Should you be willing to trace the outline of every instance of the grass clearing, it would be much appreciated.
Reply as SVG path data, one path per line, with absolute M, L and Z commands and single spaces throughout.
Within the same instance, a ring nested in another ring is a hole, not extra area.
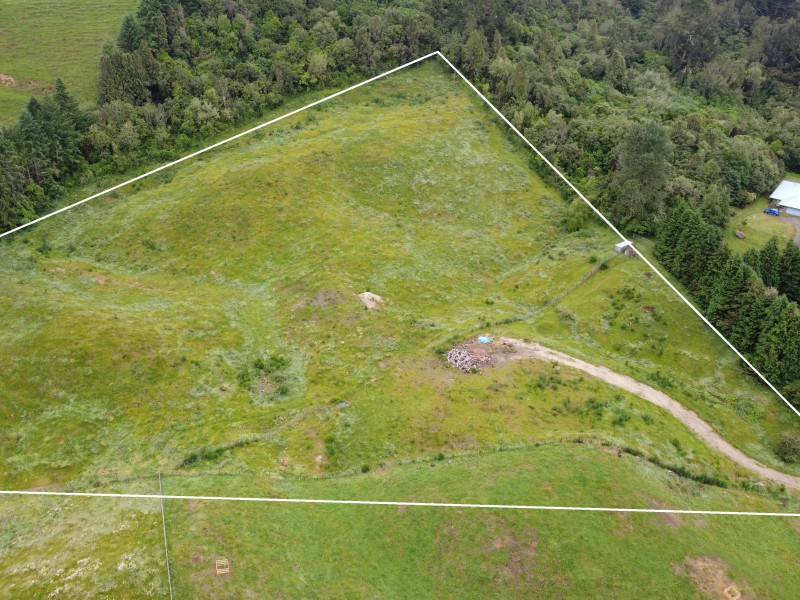
M 725 578 L 753 597 L 791 597 L 800 590 L 790 573 L 796 562 L 797 523 L 787 519 L 755 519 L 713 516 L 605 514 L 381 506 L 308 506 L 190 501 L 171 501 L 167 504 L 176 597 L 308 597 L 461 598 L 506 597 L 582 598 L 591 597 L 639 598 L 643 597 L 702 598 L 701 588 L 684 566 L 704 557 L 713 557 L 725 564 Z M 579 444 L 553 444 L 532 449 L 409 464 L 358 475 L 317 480 L 272 479 L 205 476 L 166 480 L 167 489 L 175 493 L 206 493 L 422 501 L 449 500 L 548 504 L 571 500 L 595 506 L 637 506 L 652 508 L 684 506 L 777 507 L 777 502 L 684 482 L 633 457 Z M 218 556 L 230 560 L 231 577 L 215 577 L 210 567 Z
M 31 96 L 41 94 L 52 89 L 56 78 L 60 76 L 80 103 L 87 104 L 96 102 L 98 91 L 99 59 L 104 41 L 115 41 L 124 15 L 133 12 L 138 5 L 138 0 L 115 0 L 99 3 L 86 2 L 81 0 L 8 0 L 0 3 L 0 73 L 12 77 L 15 81 L 0 82 L 0 123 L 14 121 Z
M 731 248 L 742 253 L 752 248 L 760 250 L 773 235 L 778 237 L 781 243 L 781 248 L 788 241 L 793 239 L 796 234 L 795 227 L 791 224 L 783 221 L 780 217 L 769 215 L 763 212 L 769 205 L 770 201 L 765 198 L 759 198 L 751 205 L 743 209 L 734 209 L 734 214 L 729 221 L 727 240 Z M 741 231 L 746 235 L 746 239 L 740 239 L 735 235 L 735 231 Z
M 548 499 L 560 504 L 644 500 L 621 489 L 660 490 L 654 501 L 693 507 L 756 506 L 795 501 L 712 452 L 671 416 L 646 402 L 577 372 L 537 361 L 511 362 L 472 376 L 446 366 L 440 352 L 477 332 L 533 339 L 640 379 L 690 406 L 734 444 L 762 462 L 796 474 L 800 468 L 779 462 L 772 449 L 779 432 L 798 425 L 787 408 L 740 369 L 733 354 L 639 261 L 613 255 L 614 235 L 596 223 L 569 234 L 560 222 L 566 203 L 534 174 L 528 153 L 499 126 L 478 99 L 434 60 L 342 96 L 171 170 L 168 177 L 151 177 L 4 239 L 0 246 L 0 374 L 6 388 L 0 403 L 0 483 L 4 488 L 108 486 L 150 477 L 158 470 L 195 489 L 259 475 L 261 481 L 298 482 L 283 493 L 367 494 L 384 473 L 411 473 L 432 456 L 481 456 L 453 479 L 415 478 L 415 488 L 398 484 L 397 495 L 424 488 L 438 498 L 459 502 L 481 481 L 495 482 L 498 502 L 530 497 L 546 483 L 528 477 L 519 461 L 494 465 L 492 478 L 476 463 L 505 459 L 507 451 L 581 437 L 644 466 L 633 474 L 594 464 L 605 485 L 574 469 L 571 446 L 553 445 L 539 475 L 554 483 Z M 217 593 L 193 581 L 194 530 L 179 528 L 173 536 L 185 588 Z M 772 594 L 755 559 L 732 557 L 707 540 L 708 552 L 724 558 L 754 588 Z M 276 596 L 324 591 L 325 577 L 304 588 L 286 562 L 275 576 Z M 253 523 L 218 514 L 210 522 L 227 524 L 244 549 L 273 523 L 253 517 L 258 536 L 236 529 Z M 435 550 L 437 528 L 422 520 L 402 543 Z M 710 490 L 683 476 L 675 480 L 654 463 L 724 481 L 730 488 Z M 342 570 L 341 595 L 368 594 L 350 568 Z M 356 295 L 367 290 L 387 299 L 383 309 L 368 312 Z M 300 540 L 288 536 L 282 560 L 307 560 L 315 549 L 286 550 Z M 788 529 L 774 529 L 757 543 L 794 543 Z M 607 545 L 609 533 L 576 516 L 588 535 Z M 337 556 L 325 554 L 321 574 L 335 578 Z M 277 533 L 304 513 L 283 510 Z M 404 568 L 387 552 L 374 569 Z M 589 583 L 593 567 L 582 558 L 575 570 Z M 333 547 L 349 519 L 329 529 Z M 252 578 L 234 590 L 241 596 L 260 581 Z M 706 524 L 714 540 L 728 532 Z M 670 496 L 673 485 L 696 492 Z M 463 572 L 455 565 L 444 574 L 450 579 Z M 420 582 L 420 592 L 430 591 L 433 579 Z M 374 523 L 358 525 L 368 538 Z M 552 590 L 566 589 L 551 575 Z M 315 493 L 313 481 L 330 482 Z M 474 527 L 464 518 L 453 527 Z

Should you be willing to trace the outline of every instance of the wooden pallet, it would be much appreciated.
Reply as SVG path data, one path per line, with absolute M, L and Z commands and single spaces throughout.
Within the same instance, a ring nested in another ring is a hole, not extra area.
M 228 559 L 223 558 L 215 560 L 215 573 L 217 576 L 226 575 L 230 575 L 230 567 Z

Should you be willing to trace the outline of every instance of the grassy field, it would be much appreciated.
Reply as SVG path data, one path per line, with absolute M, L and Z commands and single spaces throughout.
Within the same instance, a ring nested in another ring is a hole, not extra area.
M 742 253 L 751 248 L 760 250 L 773 235 L 778 237 L 781 242 L 781 249 L 786 242 L 793 239 L 796 234 L 796 230 L 792 224 L 782 221 L 779 217 L 765 214 L 764 210 L 769 207 L 769 200 L 765 198 L 760 198 L 751 205 L 743 209 L 735 209 L 735 214 L 729 222 L 727 239 L 730 247 Z M 734 233 L 738 230 L 746 234 L 746 239 L 739 239 Z
M 641 262 L 613 255 L 614 236 L 595 223 L 567 234 L 560 221 L 566 204 L 533 173 L 526 153 L 465 88 L 434 61 L 370 85 L 193 161 L 55 217 L 0 244 L 0 375 L 5 389 L 0 401 L 0 484 L 5 488 L 83 489 L 143 485 L 161 468 L 171 493 L 243 491 L 255 480 L 281 494 L 353 495 L 434 493 L 436 498 L 465 502 L 473 492 L 507 503 L 547 490 L 543 504 L 655 502 L 685 507 L 790 506 L 796 501 L 701 445 L 677 420 L 644 401 L 568 369 L 534 361 L 507 363 L 478 375 L 464 375 L 445 365 L 440 352 L 479 332 L 529 338 L 637 377 L 690 406 L 734 444 L 765 463 L 798 474 L 800 467 L 781 463 L 772 451 L 779 432 L 799 426 L 785 406 L 740 369 L 734 355 Z M 179 504 L 169 503 L 169 521 L 179 583 L 187 596 L 204 595 L 207 559 L 194 563 L 191 549 L 212 539 L 233 539 L 271 574 L 275 595 L 382 595 L 385 589 L 360 587 L 374 573 L 392 568 L 395 583 L 415 561 L 424 561 L 428 579 L 420 579 L 419 593 L 432 592 L 437 578 L 485 592 L 502 554 L 488 555 L 470 542 L 492 523 L 463 514 L 451 526 L 464 533 L 448 541 L 446 515 L 420 514 L 408 525 L 388 521 L 394 514 L 313 509 L 242 508 L 202 505 L 209 526 L 197 532 Z M 611 576 L 613 553 L 599 567 L 577 552 L 578 537 L 559 559 L 551 546 L 542 561 L 553 597 L 578 597 L 598 571 L 608 573 L 608 593 L 631 597 L 637 585 L 657 586 L 651 574 Z M 737 580 L 768 597 L 780 597 L 766 581 L 770 566 L 791 569 L 790 558 L 756 555 L 738 539 L 727 555 L 721 545 L 731 528 L 704 520 L 691 528 L 705 554 L 723 559 Z M 689 542 L 677 534 L 652 543 L 657 521 L 641 518 L 641 535 L 626 536 L 628 557 L 664 551 L 663 573 L 682 563 Z M 34 545 L 13 544 L 20 534 L 0 538 L 2 563 L 34 565 L 64 540 L 56 525 Z M 130 595 L 126 583 L 100 576 L 115 565 L 113 552 L 96 572 L 69 578 L 76 590 L 97 590 L 102 579 L 112 594 Z M 614 520 L 576 516 L 574 521 L 603 552 L 615 539 Z M 569 518 L 497 515 L 497 526 L 513 532 L 526 518 L 555 539 Z M 746 525 L 757 546 L 796 544 L 796 529 Z M 153 594 L 164 592 L 155 547 L 133 551 Z M 341 563 L 334 551 L 351 525 L 367 541 Z M 463 468 L 456 477 L 435 480 L 446 469 L 418 467 L 441 453 Z M 431 557 L 456 539 L 463 541 L 466 564 L 453 554 L 440 572 Z M 6 503 L 28 533 L 40 529 L 41 514 Z M 35 569 L 0 572 L 22 590 L 36 589 Z M 727 482 L 728 490 L 704 487 L 654 464 Z M 228 592 L 238 598 L 257 581 L 254 561 Z M 369 290 L 387 299 L 383 310 L 366 311 L 356 295 Z M 316 532 L 330 540 L 329 554 L 296 545 Z M 691 577 L 674 576 L 668 585 L 673 598 L 694 590 Z M 68 551 L 81 561 L 81 548 L 108 541 L 105 530 L 87 531 L 84 545 Z M 396 532 L 399 548 L 379 548 L 382 526 Z M 124 506 L 145 526 L 157 508 Z M 527 579 L 508 593 L 523 597 L 537 582 Z M 252 544 L 282 536 L 286 545 L 253 549 Z M 571 467 L 581 459 L 606 485 Z M 556 573 L 571 561 L 575 575 L 559 582 Z M 373 548 L 374 562 L 362 575 L 358 564 Z M 594 446 L 584 450 L 566 442 L 580 437 Z M 92 517 L 74 502 L 75 519 Z M 382 476 L 392 473 L 398 478 L 393 489 Z M 69 574 L 53 574 L 54 587 Z
M 784 222 L 778 217 L 764 214 L 764 210 L 770 205 L 769 198 L 763 197 L 758 199 L 751 205 L 742 209 L 734 209 L 733 214 L 729 222 L 726 240 L 732 248 L 742 253 L 752 248 L 760 250 L 773 235 L 778 237 L 782 244 L 795 238 L 796 232 L 795 227 L 790 223 Z M 785 172 L 784 179 L 800 182 L 800 173 Z M 737 230 L 745 234 L 745 239 L 738 238 L 735 234 Z
M 718 598 L 717 579 L 737 585 L 747 598 L 790 598 L 800 593 L 797 579 L 789 574 L 797 565 L 798 520 L 662 515 L 588 514 L 382 506 L 306 506 L 170 501 L 167 510 L 172 540 L 173 580 L 178 597 L 257 598 L 327 597 L 438 598 L 599 598 Z M 540 504 L 552 505 L 564 500 L 596 506 L 723 506 L 766 510 L 780 506 L 776 502 L 684 483 L 631 457 L 575 444 L 571 446 L 549 445 L 533 449 L 402 466 L 348 477 L 310 481 L 260 481 L 249 478 L 196 477 L 189 481 L 167 481 L 167 488 L 203 493 L 221 489 L 232 494 L 419 501 L 446 501 L 454 495 L 466 502 Z M 214 577 L 212 566 L 218 556 L 230 560 L 232 577 Z
M 52 88 L 56 77 L 60 76 L 81 103 L 96 103 L 100 53 L 104 42 L 116 39 L 119 27 L 125 14 L 134 11 L 139 0 L 113 0 L 97 3 L 80 0 L 1 0 L 0 5 L 0 73 L 14 78 L 15 83 L 0 83 L 0 123 L 14 121 L 32 94 L 40 94 Z

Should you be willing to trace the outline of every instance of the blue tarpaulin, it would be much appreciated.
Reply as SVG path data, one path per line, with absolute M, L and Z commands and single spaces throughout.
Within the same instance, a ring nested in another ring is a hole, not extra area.
M 492 342 L 492 338 L 488 336 L 478 336 L 478 341 L 481 343 L 487 344 Z

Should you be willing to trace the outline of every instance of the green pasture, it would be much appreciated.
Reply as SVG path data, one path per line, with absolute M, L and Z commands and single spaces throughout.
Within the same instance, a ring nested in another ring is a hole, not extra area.
M 102 2 L 87 2 L 83 0 L 3 0 L 0 4 L 0 73 L 14 78 L 15 82 L 0 82 L 0 123 L 14 121 L 31 96 L 51 90 L 56 78 L 60 76 L 81 103 L 95 103 L 98 93 L 99 59 L 104 41 L 115 41 L 124 15 L 134 11 L 138 5 L 138 0 L 113 0 Z
M 800 468 L 781 463 L 772 451 L 779 432 L 800 426 L 785 406 L 741 368 L 734 354 L 639 260 L 614 255 L 615 236 L 595 222 L 568 234 L 562 222 L 567 203 L 533 173 L 530 154 L 512 138 L 471 92 L 434 60 L 359 89 L 208 154 L 47 220 L 0 242 L 0 484 L 3 488 L 94 489 L 141 487 L 161 468 L 169 493 L 224 493 L 231 488 L 258 495 L 250 480 L 282 495 L 417 497 L 435 499 L 575 504 L 653 502 L 690 508 L 791 506 L 795 500 L 710 450 L 669 414 L 636 397 L 574 371 L 537 361 L 514 361 L 468 376 L 446 365 L 441 352 L 478 333 L 528 338 L 631 375 L 689 405 L 736 446 L 765 463 L 796 474 Z M 691 597 L 700 588 L 679 570 L 687 557 L 721 556 L 734 579 L 767 597 L 780 597 L 769 577 L 792 560 L 780 549 L 797 543 L 797 532 L 784 524 L 734 526 L 705 518 L 658 538 L 663 522 L 647 517 L 573 516 L 411 512 L 405 525 L 393 510 L 209 505 L 198 507 L 169 502 L 167 516 L 181 597 L 259 595 L 263 576 L 274 597 L 387 596 L 416 564 L 425 570 L 408 594 L 456 596 L 496 590 L 522 598 L 539 580 L 557 597 L 581 597 L 598 573 L 618 573 L 603 583 L 606 596 L 633 597 L 637 584 L 654 591 L 661 580 L 668 597 Z M 491 579 L 509 552 L 489 553 L 481 541 L 492 529 L 541 533 L 542 579 L 509 580 L 506 587 Z M 56 526 L 35 544 L 11 543 L 43 519 L 34 507 L 19 511 L 20 535 L 0 537 L 0 583 L 16 578 L 17 589 L 36 590 L 35 569 L 11 572 L 5 564 L 33 564 L 64 540 Z M 154 547 L 134 552 L 152 594 L 164 593 Z M 208 579 L 209 558 L 224 549 L 243 567 L 228 581 Z M 110 553 L 95 570 L 112 595 L 136 596 L 103 575 L 117 560 Z M 367 311 L 356 295 L 367 290 L 386 299 L 382 310 Z M 159 506 L 125 505 L 143 525 L 152 521 Z M 101 588 L 84 572 L 72 578 L 77 595 Z M 75 519 L 91 519 L 98 504 L 70 503 Z M 635 568 L 641 577 L 611 567 L 639 557 L 654 567 Z M 88 539 L 69 556 L 93 557 Z M 704 476 L 729 487 L 702 486 L 691 479 Z M 101 544 L 113 538 L 86 530 Z M 364 544 L 347 543 L 347 528 Z M 774 547 L 772 558 L 753 549 Z M 122 533 L 120 549 L 134 540 Z
M 787 241 L 794 239 L 797 232 L 794 226 L 790 223 L 783 221 L 781 217 L 769 215 L 763 212 L 769 205 L 769 200 L 765 198 L 760 198 L 744 209 L 734 209 L 727 230 L 727 240 L 731 248 L 743 253 L 749 249 L 754 248 L 760 250 L 772 236 L 777 236 L 781 242 L 781 249 Z M 746 237 L 742 240 L 735 235 L 736 230 L 744 233 Z

